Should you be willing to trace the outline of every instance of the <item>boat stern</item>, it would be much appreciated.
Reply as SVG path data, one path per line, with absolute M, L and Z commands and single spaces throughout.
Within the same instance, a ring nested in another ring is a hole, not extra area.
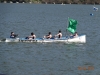
M 79 36 L 79 38 L 82 43 L 86 43 L 86 35 L 83 35 Z
M 86 35 L 82 35 L 74 38 L 70 38 L 69 37 L 68 42 L 73 43 L 71 42 L 76 43 L 86 43 Z

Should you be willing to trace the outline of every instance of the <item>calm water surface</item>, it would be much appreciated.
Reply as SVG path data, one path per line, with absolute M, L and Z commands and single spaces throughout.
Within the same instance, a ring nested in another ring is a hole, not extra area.
M 61 29 L 64 37 L 66 34 L 66 28 L 68 24 L 68 17 L 75 19 L 78 21 L 77 32 L 80 34 L 86 34 L 87 36 L 87 43 L 85 44 L 81 44 L 55 43 L 20 43 L 22 42 L 16 43 L 10 43 L 0 42 L 0 74 L 15 75 L 99 75 L 100 73 L 100 38 L 100 27 L 100 11 L 93 11 L 93 5 L 64 5 L 56 4 L 58 5 L 46 4 L 0 4 L 0 39 L 5 39 L 3 38 L 9 37 L 11 31 L 12 31 L 19 34 L 19 37 L 24 37 L 29 36 L 31 32 L 35 33 L 37 37 L 42 37 L 50 31 L 51 31 L 53 35 L 57 34 L 58 30 Z M 100 5 L 94 5 L 97 7 L 100 9 Z M 90 15 L 91 13 L 95 14 L 91 17 Z M 92 69 L 88 69 L 91 65 Z

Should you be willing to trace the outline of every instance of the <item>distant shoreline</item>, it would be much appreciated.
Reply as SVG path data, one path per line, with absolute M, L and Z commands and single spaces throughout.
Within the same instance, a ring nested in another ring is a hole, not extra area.
M 71 1 L 61 1 L 57 0 L 59 1 L 53 0 L 55 1 L 45 0 L 27 0 L 29 1 L 25 0 L 0 0 L 0 3 L 24 3 L 37 4 L 63 4 L 61 5 L 70 4 L 86 4 L 84 5 L 88 4 L 95 5 L 100 5 L 100 1 L 96 0 L 98 1 L 90 1 L 92 0 L 88 1 L 89 0 L 84 1 L 80 0 L 77 2 L 77 0 L 75 1 L 69 0 Z
M 36 3 L 28 2 L 26 3 L 24 2 L 19 4 L 25 4 L 23 3 L 28 4 L 54 4 L 52 3 Z M 79 3 L 72 3 L 62 4 L 61 2 L 61 5 L 74 4 L 79 5 Z M 100 5 L 100 4 L 89 4 L 85 3 L 87 4 L 81 4 L 84 5 Z M 12 3 L 15 4 L 12 2 L 0 2 L 1 3 L 10 3 L 8 4 Z M 18 2 L 14 3 L 16 4 L 20 3 Z M 58 4 L 60 4 L 59 2 Z

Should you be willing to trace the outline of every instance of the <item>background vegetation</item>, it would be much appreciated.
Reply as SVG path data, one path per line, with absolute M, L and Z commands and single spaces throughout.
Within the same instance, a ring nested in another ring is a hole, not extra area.
M 71 4 L 69 3 L 74 4 L 100 4 L 100 0 L 0 0 L 1 3 L 5 2 L 10 3 L 10 2 L 17 3 L 15 2 L 24 3 L 22 2 L 26 3 L 30 3 L 28 2 L 35 3 L 40 3 L 45 4 L 43 3 L 54 4 L 52 3 L 59 4 L 63 3 L 66 4 Z

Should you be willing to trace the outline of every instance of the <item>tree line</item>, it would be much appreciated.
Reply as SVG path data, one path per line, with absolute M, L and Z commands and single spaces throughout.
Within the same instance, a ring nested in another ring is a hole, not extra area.
M 100 4 L 100 0 L 0 0 L 1 3 L 5 2 L 10 3 L 10 2 L 17 3 L 15 2 L 24 3 L 30 3 L 28 2 L 34 3 L 38 3 L 45 4 L 46 3 L 51 4 L 55 3 L 56 4 L 62 4 L 60 3 L 69 4 Z

